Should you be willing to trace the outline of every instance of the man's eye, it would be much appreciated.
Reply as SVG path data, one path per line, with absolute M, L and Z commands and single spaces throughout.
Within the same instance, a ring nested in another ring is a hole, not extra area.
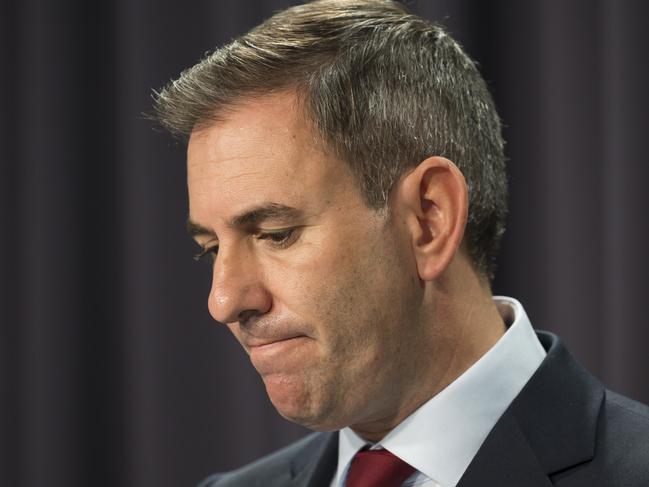
M 256 238 L 260 240 L 265 240 L 275 247 L 282 248 L 287 247 L 292 244 L 297 234 L 297 228 L 286 229 L 286 230 L 267 232 L 260 232 Z M 218 253 L 219 247 L 218 245 L 214 245 L 205 248 L 200 252 L 192 257 L 194 260 L 199 261 L 208 254 L 212 255 L 213 260 L 215 260 Z
M 273 245 L 277 247 L 286 247 L 291 244 L 296 234 L 296 228 L 293 228 L 284 230 L 272 232 L 260 233 L 257 238 L 260 240 L 267 240 Z
M 198 261 L 208 254 L 211 254 L 213 259 L 216 259 L 216 255 L 218 254 L 218 249 L 219 249 L 218 245 L 213 246 L 207 247 L 197 254 L 193 256 L 194 261 Z

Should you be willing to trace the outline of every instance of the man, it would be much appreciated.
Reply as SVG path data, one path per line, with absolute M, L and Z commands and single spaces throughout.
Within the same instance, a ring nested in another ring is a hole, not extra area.
M 208 305 L 213 318 L 229 327 L 262 377 L 271 401 L 282 416 L 320 432 L 240 470 L 208 478 L 203 486 L 514 486 L 649 485 L 649 408 L 607 391 L 574 362 L 556 335 L 534 331 L 520 303 L 511 298 L 491 296 L 493 262 L 503 230 L 506 211 L 506 181 L 499 119 L 484 83 L 471 60 L 441 28 L 409 13 L 396 3 L 379 0 L 322 0 L 283 11 L 189 69 L 157 96 L 157 118 L 173 133 L 188 137 L 189 229 L 205 255 L 214 258 L 212 286 Z

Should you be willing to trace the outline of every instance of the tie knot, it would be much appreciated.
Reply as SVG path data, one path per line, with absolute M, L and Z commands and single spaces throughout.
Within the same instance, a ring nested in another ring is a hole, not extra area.
M 414 468 L 385 449 L 377 450 L 362 450 L 357 453 L 352 460 L 349 470 L 346 482 L 346 487 L 400 487 L 403 483 L 415 470 Z

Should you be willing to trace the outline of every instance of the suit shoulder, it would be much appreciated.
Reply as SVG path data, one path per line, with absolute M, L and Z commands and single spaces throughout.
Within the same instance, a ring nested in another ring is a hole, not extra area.
M 649 406 L 636 401 L 606 389 L 607 402 L 614 408 L 619 408 L 619 414 L 627 420 L 633 423 L 639 423 L 649 427 Z
M 313 433 L 285 447 L 240 468 L 229 472 L 213 474 L 201 482 L 197 487 L 228 487 L 243 486 L 249 487 L 269 485 L 269 479 L 289 478 L 292 460 L 299 455 L 308 458 L 311 452 L 315 452 L 323 443 L 328 438 L 328 434 L 318 433 Z M 279 481 L 276 485 L 283 485 Z
M 551 475 L 552 484 L 558 487 L 604 486 L 609 487 L 646 487 L 649 483 L 649 407 L 613 392 L 606 390 L 599 414 L 595 436 L 595 442 L 591 458 Z M 569 403 L 564 407 L 570 407 Z
M 617 448 L 625 450 L 631 450 L 629 454 L 636 453 L 642 457 L 649 469 L 649 407 L 643 404 L 611 391 L 607 390 L 602 420 L 604 428 L 603 432 L 607 433 L 601 438 L 609 448 Z
M 616 472 L 616 478 L 626 478 L 624 486 L 646 485 L 649 478 L 649 407 L 619 394 L 606 390 L 606 400 L 598 434 L 596 457 L 599 453 L 605 460 L 606 469 L 612 472 Z

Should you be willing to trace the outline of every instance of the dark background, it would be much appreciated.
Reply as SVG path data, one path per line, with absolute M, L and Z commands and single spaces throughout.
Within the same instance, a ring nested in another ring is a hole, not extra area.
M 207 314 L 209 268 L 190 259 L 196 248 L 183 231 L 187 212 L 183 147 L 153 128 L 140 114 L 150 109 L 152 91 L 201 58 L 202 54 L 254 25 L 289 1 L 127 0 L 92 2 L 79 0 L 2 0 L 0 15 L 1 50 L 0 209 L 0 486 L 190 486 L 210 472 L 240 465 L 306 432 L 281 420 L 270 406 L 260 382 L 239 346 Z M 647 183 L 649 3 L 639 0 L 541 0 L 519 1 L 419 0 L 412 8 L 430 18 L 441 19 L 479 62 L 504 119 L 511 180 L 511 212 L 495 291 L 521 299 L 535 326 L 559 333 L 582 363 L 611 388 L 649 403 L 649 334 L 646 314 L 649 229 Z

